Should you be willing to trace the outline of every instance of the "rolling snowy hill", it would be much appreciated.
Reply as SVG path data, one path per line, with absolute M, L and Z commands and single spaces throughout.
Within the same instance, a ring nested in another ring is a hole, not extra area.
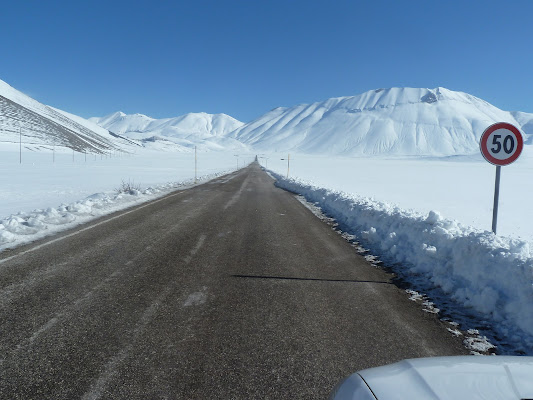
M 90 118 L 91 121 L 113 132 L 129 138 L 141 141 L 147 147 L 180 151 L 189 150 L 195 146 L 205 150 L 223 150 L 228 149 L 247 150 L 246 146 L 232 138 L 227 138 L 228 134 L 243 125 L 243 123 L 225 114 L 190 113 L 179 117 L 162 119 L 155 119 L 142 114 L 127 115 L 121 112 L 117 112 L 105 117 L 99 118 Z
M 102 153 L 110 152 L 118 149 L 127 143 L 122 140 L 113 136 L 106 130 L 81 118 L 42 104 L 17 90 L 0 80 L 0 142 L 6 143 L 19 143 L 20 135 L 25 146 L 37 149 L 41 146 L 59 146 L 70 148 L 79 152 Z
M 429 89 L 417 88 L 390 88 L 370 91 L 357 96 L 334 98 L 311 104 L 303 104 L 288 108 L 277 108 L 234 131 L 230 136 L 259 150 L 272 151 L 295 151 L 303 153 L 351 156 L 358 155 L 431 156 L 444 156 L 479 153 L 479 138 L 486 127 L 495 122 L 510 122 L 531 132 L 533 115 L 524 113 L 512 113 L 501 110 L 485 101 L 465 93 L 452 91 L 444 88 Z

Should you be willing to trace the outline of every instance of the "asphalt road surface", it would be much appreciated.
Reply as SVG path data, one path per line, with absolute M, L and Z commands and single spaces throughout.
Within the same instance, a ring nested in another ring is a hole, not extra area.
M 71 231 L 0 254 L 0 399 L 324 399 L 338 381 L 357 370 L 415 357 L 467 354 L 460 341 L 454 338 L 435 316 L 424 312 L 391 282 L 391 276 L 367 263 L 352 246 L 299 202 L 294 195 L 275 187 L 273 180 L 255 164 L 238 172 L 101 219 Z

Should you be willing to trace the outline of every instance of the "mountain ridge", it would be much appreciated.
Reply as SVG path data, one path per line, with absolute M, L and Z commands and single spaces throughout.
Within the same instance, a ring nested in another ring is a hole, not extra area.
M 275 108 L 252 121 L 244 123 L 226 114 L 190 113 L 171 118 L 156 119 L 140 113 L 128 115 L 120 111 L 101 117 L 94 117 L 87 120 L 64 111 L 42 104 L 0 80 L 0 124 L 1 142 L 16 143 L 21 135 L 28 144 L 43 144 L 68 147 L 81 152 L 109 152 L 142 146 L 153 150 L 189 152 L 196 147 L 201 150 L 230 151 L 287 151 L 314 154 L 353 156 L 437 156 L 469 155 L 479 152 L 479 138 L 486 127 L 495 122 L 508 122 L 517 126 L 524 132 L 526 145 L 533 144 L 533 114 L 517 111 L 503 111 L 484 100 L 464 92 L 454 91 L 441 87 L 433 88 L 380 88 L 353 96 L 335 97 L 314 103 Z
M 120 111 L 102 117 L 94 117 L 89 119 L 112 132 L 128 138 L 140 141 L 147 147 L 163 147 L 167 150 L 171 149 L 170 143 L 174 143 L 176 151 L 187 151 L 198 145 L 203 150 L 221 150 L 225 148 L 235 150 L 248 150 L 247 146 L 234 139 L 226 137 L 230 133 L 244 124 L 227 114 L 190 113 L 171 118 L 156 119 L 142 114 L 127 114 Z
M 508 122 L 523 127 L 510 112 L 504 111 L 481 99 L 467 93 L 452 91 L 442 87 L 432 88 L 395 88 L 371 90 L 358 95 L 332 98 L 319 102 L 274 109 L 232 132 L 230 136 L 259 150 L 292 151 L 307 153 L 351 156 L 368 155 L 443 156 L 474 153 L 479 151 L 479 138 L 486 127 L 495 122 Z M 521 113 L 522 122 L 531 119 L 533 129 L 533 114 Z

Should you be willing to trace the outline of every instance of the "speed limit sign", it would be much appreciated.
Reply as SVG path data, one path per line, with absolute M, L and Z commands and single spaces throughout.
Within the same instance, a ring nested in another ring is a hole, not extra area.
M 500 185 L 501 167 L 510 164 L 518 159 L 523 149 L 523 139 L 519 130 L 514 126 L 508 123 L 500 122 L 492 125 L 487 128 L 482 135 L 480 141 L 480 147 L 483 157 L 490 163 L 496 166 L 496 170 L 494 200 L 492 226 L 492 231 L 496 234 Z
M 481 153 L 489 163 L 499 166 L 506 166 L 517 160 L 523 150 L 523 139 L 519 130 L 514 126 L 508 123 L 501 122 L 491 125 L 486 129 L 481 137 L 480 144 Z

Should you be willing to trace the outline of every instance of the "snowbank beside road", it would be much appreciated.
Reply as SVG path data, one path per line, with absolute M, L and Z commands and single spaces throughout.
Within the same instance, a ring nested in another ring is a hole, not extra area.
M 455 221 L 442 218 L 438 212 L 432 211 L 427 215 L 401 209 L 393 205 L 358 196 L 317 187 L 307 182 L 285 178 L 274 173 L 278 187 L 303 195 L 308 201 L 316 203 L 327 215 L 332 217 L 374 253 L 391 265 L 397 265 L 403 275 L 417 277 L 421 276 L 446 293 L 456 302 L 475 311 L 493 322 L 492 327 L 499 336 L 522 347 L 524 352 L 533 354 L 533 259 L 528 242 L 494 235 L 493 233 L 462 225 Z
M 104 215 L 161 197 L 175 190 L 194 185 L 194 179 L 154 186 L 141 190 L 133 189 L 126 192 L 113 192 L 97 193 L 67 205 L 63 204 L 56 208 L 38 209 L 28 212 L 20 212 L 0 220 L 0 251 L 5 249 L 36 240 L 54 233 L 65 230 Z M 230 173 L 226 171 L 207 175 L 198 178 L 199 182 L 209 180 Z

